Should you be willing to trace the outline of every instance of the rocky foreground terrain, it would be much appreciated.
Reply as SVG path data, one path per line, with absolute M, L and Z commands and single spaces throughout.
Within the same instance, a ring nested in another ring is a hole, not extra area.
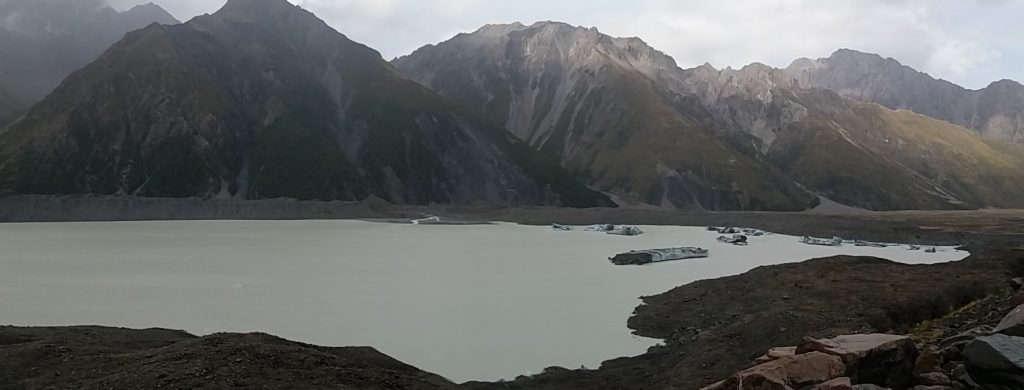
M 444 212 L 456 218 L 502 219 L 545 224 L 551 218 L 575 224 L 590 219 L 653 223 L 746 222 L 791 233 L 807 230 L 846 232 L 852 238 L 881 236 L 935 243 L 964 242 L 974 255 L 960 262 L 931 265 L 904 265 L 881 259 L 843 256 L 754 269 L 745 274 L 693 283 L 656 296 L 645 297 L 628 323 L 637 334 L 666 340 L 641 356 L 609 360 L 596 370 L 547 369 L 541 374 L 498 383 L 454 383 L 398 362 L 368 348 L 327 348 L 296 343 L 265 335 L 218 334 L 200 338 L 177 331 L 92 328 L 0 328 L 0 389 L 73 388 L 348 388 L 371 389 L 426 388 L 495 389 L 698 389 L 718 383 L 709 389 L 849 389 L 875 389 L 867 383 L 894 389 L 1020 389 L 1024 372 L 1024 339 L 1018 338 L 1023 309 L 1014 310 L 1024 299 L 1017 291 L 1024 268 L 1024 216 L 1019 212 L 882 213 L 851 216 L 758 213 L 690 214 L 619 210 L 563 211 L 542 209 L 474 210 L 442 207 L 420 208 L 363 205 L 362 212 L 381 218 Z
M 453 384 L 436 375 L 426 373 L 390 358 L 370 348 L 324 348 L 292 342 L 264 334 L 219 334 L 201 338 L 179 331 L 157 329 L 135 330 L 93 327 L 46 328 L 8 328 L 0 328 L 0 389 L 72 388 L 77 389 L 143 389 L 254 388 L 409 389 L 454 388 Z
M 918 390 L 977 389 L 1024 389 L 1024 373 L 1021 369 L 1024 345 L 1024 306 L 1013 307 L 1024 303 L 1024 292 L 1019 290 L 1024 283 L 1024 279 L 1016 278 L 1010 281 L 1010 288 L 971 303 L 937 320 L 923 322 L 915 328 L 912 335 L 870 334 L 846 335 L 828 339 L 804 338 L 798 345 L 772 348 L 754 361 L 754 365 L 702 390 L 810 388 L 824 390 L 903 388 Z

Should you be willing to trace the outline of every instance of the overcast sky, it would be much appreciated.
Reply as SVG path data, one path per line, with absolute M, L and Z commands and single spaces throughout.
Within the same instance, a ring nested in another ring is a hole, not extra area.
M 675 58 L 685 68 L 708 62 L 719 68 L 729 66 L 738 67 L 755 61 L 781 67 L 800 57 L 826 57 L 837 48 L 849 48 L 889 56 L 915 68 L 971 88 L 979 88 L 1004 77 L 1024 82 L 1024 0 L 590 0 L 289 0 L 313 12 L 350 38 L 378 49 L 388 59 L 408 53 L 423 45 L 448 39 L 456 33 L 473 31 L 484 24 L 552 20 L 590 27 L 615 36 L 637 36 Z M 153 0 L 182 20 L 216 10 L 225 0 Z M 117 8 L 124 8 L 151 0 L 107 0 Z

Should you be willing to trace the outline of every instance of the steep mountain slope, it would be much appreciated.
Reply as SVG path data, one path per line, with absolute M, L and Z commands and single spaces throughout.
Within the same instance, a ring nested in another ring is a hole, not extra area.
M 715 209 L 802 210 L 812 206 L 817 200 L 750 154 L 746 154 L 719 140 L 706 126 L 712 120 L 695 98 L 680 95 L 664 86 L 681 74 L 673 59 L 637 40 L 612 38 L 592 29 L 576 28 L 561 23 L 543 22 L 528 27 L 520 24 L 487 26 L 471 34 L 462 34 L 437 46 L 428 46 L 393 62 L 399 69 L 439 92 L 473 108 L 502 124 L 536 148 L 560 154 L 567 169 L 589 175 L 592 185 L 624 197 L 666 207 Z
M 0 127 L 1 129 L 3 124 L 10 122 L 13 118 L 17 116 L 21 109 L 15 98 L 8 93 L 3 85 L 0 85 Z
M 109 46 L 123 37 L 125 33 L 153 23 L 178 24 L 177 20 L 158 6 L 152 4 L 142 5 L 123 12 L 117 12 L 100 0 L 0 0 L 0 52 L 5 53 L 0 58 L 0 126 L 22 113 L 56 87 L 68 74 L 94 60 Z
M 785 69 L 804 86 L 831 89 L 846 97 L 858 100 L 877 103 L 893 109 L 905 109 L 973 129 L 987 139 L 1020 143 L 1024 143 L 1024 86 L 1012 80 L 997 81 L 982 90 L 969 90 L 944 80 L 937 80 L 926 74 L 904 65 L 893 59 L 845 49 L 836 52 L 829 57 L 815 60 L 801 58 Z
M 784 71 L 754 63 L 739 70 L 727 69 L 721 71 L 705 66 L 685 71 L 689 75 L 679 90 L 695 95 L 707 106 L 719 123 L 720 136 L 734 143 L 749 142 L 769 161 L 796 181 L 815 192 L 840 203 L 876 210 L 999 207 L 1019 207 L 1024 201 L 1013 195 L 1022 189 L 1024 155 L 1017 149 L 985 141 L 967 129 L 907 111 L 892 111 L 871 103 L 862 103 L 842 98 L 832 90 L 804 88 Z
M 632 196 L 649 203 L 685 207 L 695 204 L 706 208 L 799 209 L 811 204 L 802 189 L 848 205 L 878 210 L 995 207 L 1022 207 L 1024 201 L 1012 195 L 1024 189 L 1024 160 L 1018 151 L 989 144 L 965 129 L 915 114 L 848 100 L 827 89 L 806 88 L 788 72 L 756 63 L 738 70 L 718 70 L 708 65 L 686 70 L 679 69 L 671 58 L 634 39 L 611 38 L 591 29 L 575 28 L 556 23 L 541 23 L 528 27 L 521 25 L 488 26 L 472 34 L 463 34 L 436 46 L 428 46 L 395 61 L 395 65 L 426 85 L 504 123 L 536 148 L 562 152 L 564 166 L 589 175 L 595 187 Z M 704 198 L 677 196 L 709 189 L 729 189 Z M 758 199 L 744 203 L 721 199 Z
M 86 193 L 184 197 L 211 196 L 249 198 L 354 199 L 373 195 L 399 203 L 453 202 L 458 203 L 599 205 L 606 201 L 503 131 L 459 110 L 437 94 L 399 75 L 376 51 L 347 39 L 311 14 L 283 0 L 230 0 L 219 12 L 176 26 L 155 25 L 130 33 L 95 62 L 71 75 L 60 87 L 4 133 L 0 141 L 0 185 L 24 193 Z

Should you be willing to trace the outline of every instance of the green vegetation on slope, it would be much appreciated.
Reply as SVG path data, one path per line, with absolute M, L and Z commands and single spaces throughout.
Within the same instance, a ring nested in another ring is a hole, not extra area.
M 997 146 L 987 143 L 965 128 L 906 111 L 893 111 L 871 103 L 830 104 L 838 96 L 821 96 L 828 93 L 817 91 L 815 95 L 801 97 L 811 110 L 811 116 L 782 131 L 770 152 L 772 159 L 802 184 L 839 202 L 877 210 L 920 209 L 949 209 L 991 207 L 1024 207 L 1024 199 L 1015 195 L 1024 191 L 1024 172 L 1021 158 L 1006 150 L 1009 146 Z
M 661 204 L 664 196 L 668 196 L 667 200 L 681 207 L 695 205 L 714 210 L 803 210 L 813 206 L 817 200 L 773 172 L 766 166 L 732 149 L 708 130 L 663 103 L 655 91 L 651 80 L 624 69 L 618 69 L 613 83 L 608 89 L 616 91 L 625 100 L 627 109 L 621 122 L 607 130 L 590 149 L 582 152 L 567 163 L 570 169 L 586 172 L 592 177 L 595 187 L 608 189 L 628 188 L 632 195 L 653 204 Z

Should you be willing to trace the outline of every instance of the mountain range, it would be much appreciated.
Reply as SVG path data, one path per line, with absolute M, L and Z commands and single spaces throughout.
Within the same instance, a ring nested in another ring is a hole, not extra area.
M 928 75 L 901 64 L 894 59 L 850 50 L 840 50 L 827 58 L 812 60 L 804 58 L 796 60 L 785 70 L 799 80 L 803 86 L 830 89 L 852 99 L 877 103 L 892 109 L 905 109 L 973 129 L 985 138 L 992 140 L 1024 143 L 1024 86 L 1013 80 L 999 80 L 980 90 L 969 90 L 944 80 L 937 80 Z
M 397 73 L 376 51 L 347 39 L 310 13 L 283 0 L 230 0 L 221 10 L 180 25 L 154 25 L 128 34 L 97 60 L 71 76 L 0 138 L 0 155 L 6 161 L 0 168 L 0 183 L 21 193 L 84 193 L 179 197 L 294 198 L 349 201 L 373 195 L 397 203 L 451 203 L 602 205 L 605 198 L 581 185 L 558 167 L 505 132 L 461 110 L 437 94 Z
M 876 210 L 995 207 L 1020 207 L 1024 201 L 1013 195 L 1024 188 L 1024 159 L 1017 146 L 988 141 L 969 130 L 929 117 L 848 98 L 832 90 L 803 83 L 789 71 L 754 63 L 741 69 L 718 70 L 709 65 L 683 70 L 671 58 L 635 38 L 613 38 L 593 30 L 548 21 L 530 25 L 492 25 L 436 45 L 429 45 L 393 62 L 399 69 L 428 86 L 503 124 L 536 148 L 559 153 L 566 168 L 588 176 L 596 189 L 670 208 L 800 210 L 815 206 L 819 196 L 843 204 Z
M 55 88 L 67 75 L 94 60 L 112 44 L 121 39 L 125 33 L 144 27 L 152 23 L 177 24 L 177 20 L 161 8 L 151 3 L 138 6 L 123 12 L 116 11 L 101 0 L 0 0 L 0 52 L 6 53 L 0 59 L 0 126 L 14 119 Z
M 0 189 L 18 193 L 207 197 L 348 200 L 374 196 L 400 204 L 455 203 L 461 204 L 594 206 L 639 205 L 692 210 L 804 210 L 831 203 L 874 210 L 1024 207 L 1024 141 L 1021 137 L 1021 85 L 1006 80 L 979 91 L 967 90 L 874 55 L 842 49 L 825 60 L 800 59 L 784 70 L 756 63 L 739 69 L 700 66 L 688 70 L 638 38 L 614 38 L 593 29 L 556 23 L 490 25 L 387 62 L 376 51 L 346 38 L 310 13 L 283 0 L 230 0 L 219 12 L 176 25 L 155 24 L 127 34 L 93 62 L 76 71 L 20 119 L 0 131 Z M 9 99 L 0 88 L 0 104 Z

